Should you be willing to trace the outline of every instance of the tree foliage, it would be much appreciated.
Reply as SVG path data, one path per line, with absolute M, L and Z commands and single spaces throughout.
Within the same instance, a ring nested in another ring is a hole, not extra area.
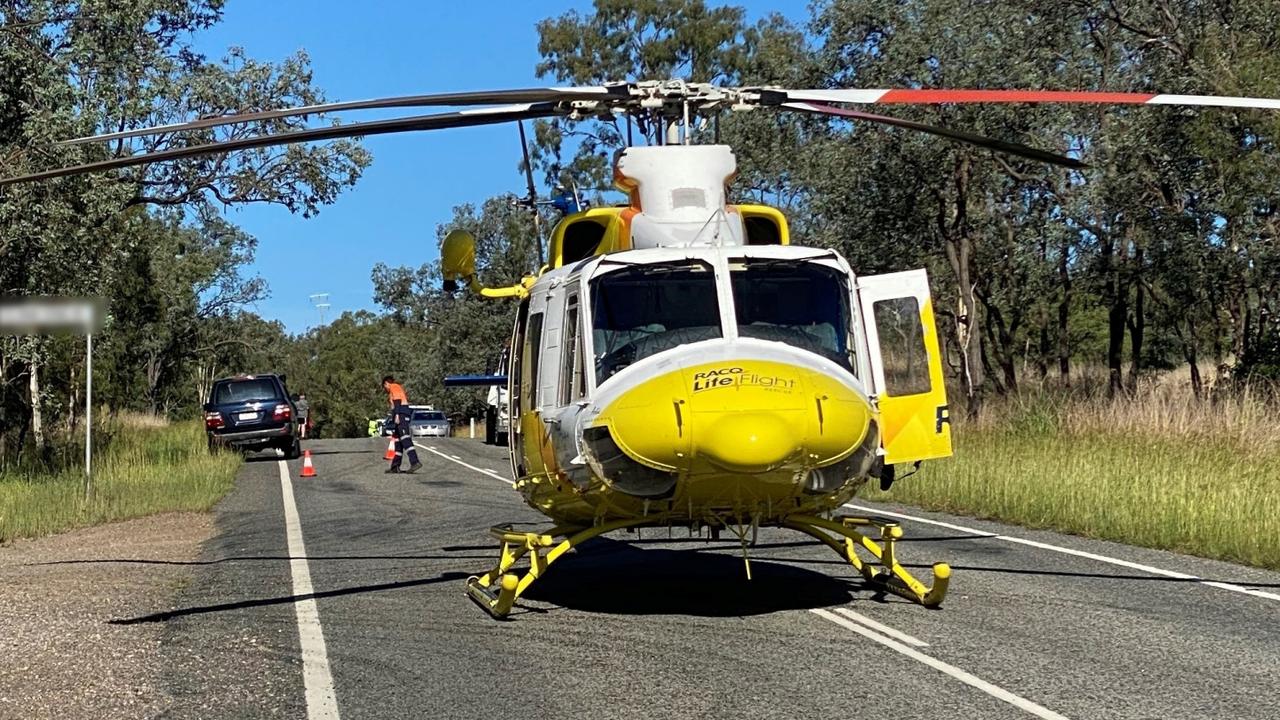
M 251 257 L 255 241 L 217 215 L 220 205 L 273 202 L 308 217 L 354 183 L 371 158 L 355 141 L 340 141 L 323 145 L 291 146 L 145 166 L 115 175 L 97 174 L 7 187 L 0 197 L 0 296 L 56 295 L 109 297 L 107 328 L 99 346 L 107 359 L 101 391 L 114 407 L 159 410 L 193 406 L 188 390 L 194 368 L 237 338 L 218 334 L 238 309 L 265 296 L 262 282 L 239 274 Z M 159 134 L 133 140 L 59 147 L 56 140 L 233 112 L 321 102 L 324 96 L 313 86 L 305 53 L 276 64 L 257 62 L 235 48 L 215 62 L 193 51 L 190 36 L 221 20 L 222 0 L 0 0 L 0 159 L 7 175 L 297 126 L 303 119 L 243 124 L 189 134 Z M 71 409 L 53 400 L 65 381 L 40 369 L 72 372 L 83 360 L 65 343 L 43 338 L 4 338 L 0 346 L 0 444 L 32 438 L 46 447 L 43 417 L 74 419 Z

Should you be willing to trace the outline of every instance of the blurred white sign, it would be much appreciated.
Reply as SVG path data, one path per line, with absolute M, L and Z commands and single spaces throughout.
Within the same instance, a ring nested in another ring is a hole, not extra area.
M 103 315 L 101 302 L 96 299 L 43 297 L 0 299 L 0 334 L 26 335 L 62 331 L 69 331 L 86 334 L 94 332 L 101 324 Z

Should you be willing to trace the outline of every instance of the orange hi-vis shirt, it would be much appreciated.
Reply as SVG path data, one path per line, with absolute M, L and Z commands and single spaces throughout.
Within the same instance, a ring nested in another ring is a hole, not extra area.
M 394 407 L 397 402 L 401 404 L 408 405 L 408 398 L 402 386 L 396 383 L 388 383 L 389 403 Z

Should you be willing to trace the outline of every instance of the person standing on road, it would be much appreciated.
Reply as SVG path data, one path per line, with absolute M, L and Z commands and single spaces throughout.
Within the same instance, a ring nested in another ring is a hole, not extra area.
M 301 436 L 304 439 L 308 437 L 310 424 L 309 403 L 306 398 L 305 394 L 299 393 L 298 398 L 295 403 L 297 410 Z
M 382 387 L 387 391 L 392 410 L 392 434 L 395 439 L 395 454 L 390 467 L 385 472 L 391 474 L 401 472 L 402 457 L 407 454 L 410 461 L 408 472 L 412 473 L 422 467 L 413 444 L 409 428 L 412 414 L 407 396 L 402 386 L 396 382 L 393 376 L 387 375 L 382 380 Z

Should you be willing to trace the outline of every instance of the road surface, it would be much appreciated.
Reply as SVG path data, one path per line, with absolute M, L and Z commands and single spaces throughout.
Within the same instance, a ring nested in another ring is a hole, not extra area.
M 948 561 L 956 572 L 944 608 L 931 610 L 875 593 L 829 550 L 789 530 L 761 531 L 747 582 L 737 543 L 667 538 L 667 531 L 610 535 L 559 561 L 505 622 L 494 621 L 463 595 L 463 578 L 488 568 L 497 552 L 486 530 L 497 521 L 538 522 L 507 482 L 505 450 L 462 439 L 421 440 L 422 471 L 415 475 L 384 475 L 384 440 L 370 439 L 309 442 L 319 476 L 301 479 L 299 463 L 266 458 L 245 463 L 236 488 L 216 509 L 217 536 L 207 546 L 176 606 L 110 622 L 164 624 L 162 652 L 178 707 L 166 717 L 525 718 L 731 717 L 736 718 L 1171 718 L 1280 717 L 1280 574 L 1161 552 L 883 505 L 874 509 L 908 516 L 900 557 L 926 576 L 929 562 Z

